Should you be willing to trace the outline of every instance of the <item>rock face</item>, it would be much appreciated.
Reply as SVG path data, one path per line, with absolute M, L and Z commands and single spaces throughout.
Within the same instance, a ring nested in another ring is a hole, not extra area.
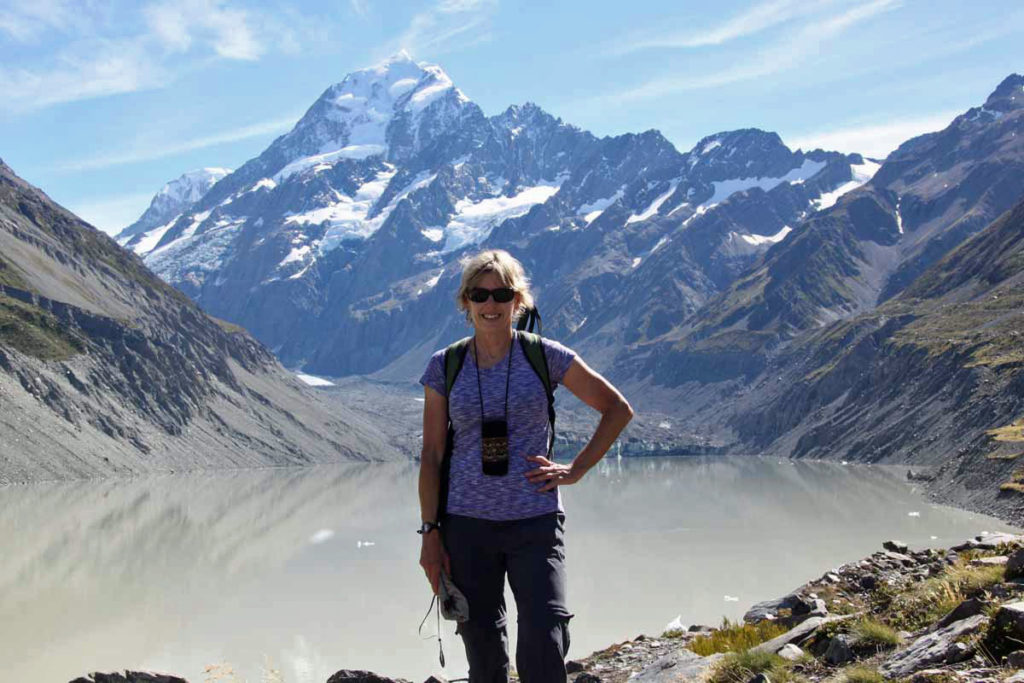
M 0 438 L 5 444 L 0 463 L 0 482 L 129 474 L 156 470 L 299 464 L 397 456 L 369 424 L 346 409 L 328 407 L 284 371 L 269 352 L 240 329 L 217 322 L 147 270 L 139 259 L 119 248 L 115 242 L 60 207 L 0 162 L 0 400 Z
M 959 662 L 973 654 L 973 646 L 959 639 L 978 633 L 989 621 L 988 617 L 981 615 L 975 615 L 923 636 L 918 639 L 905 649 L 897 652 L 885 661 L 879 669 L 882 674 L 888 678 L 905 677 L 917 671 L 933 665 Z
M 88 676 L 75 679 L 69 683 L 189 683 L 184 679 L 173 675 L 147 672 L 132 671 L 126 670 L 123 674 L 118 672 L 112 673 L 93 673 Z
M 191 171 L 168 183 L 155 195 L 149 207 L 136 222 L 122 230 L 114 239 L 123 246 L 128 246 L 140 254 L 150 251 L 164 231 L 169 228 L 180 215 L 197 201 L 218 181 L 230 173 L 230 169 L 216 168 L 204 168 Z M 143 240 L 148 234 L 149 240 Z

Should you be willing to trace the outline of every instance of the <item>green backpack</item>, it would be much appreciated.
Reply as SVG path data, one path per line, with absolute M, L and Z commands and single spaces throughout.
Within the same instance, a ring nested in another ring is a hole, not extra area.
M 548 405 L 549 431 L 547 456 L 550 460 L 553 455 L 555 435 L 555 415 L 553 389 L 550 379 L 548 366 L 540 335 L 517 328 L 514 333 L 531 367 L 539 378 L 545 390 Z M 446 397 L 450 396 L 453 387 L 464 362 L 472 337 L 467 337 L 447 347 L 444 358 Z M 455 434 L 453 425 L 449 414 L 445 452 L 441 465 L 438 514 L 438 520 L 442 519 L 447 509 L 448 490 L 450 474 L 450 467 Z

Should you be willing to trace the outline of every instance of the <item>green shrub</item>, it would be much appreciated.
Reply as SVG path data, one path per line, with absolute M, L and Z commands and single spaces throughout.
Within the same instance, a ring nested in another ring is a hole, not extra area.
M 784 633 L 788 630 L 785 626 L 772 621 L 765 621 L 755 624 L 748 624 L 740 622 L 734 623 L 727 619 L 723 619 L 722 627 L 708 635 L 698 636 L 687 646 L 694 652 L 703 656 L 726 652 L 742 652 Z
M 729 653 L 713 668 L 708 683 L 745 683 L 754 676 L 760 673 L 765 673 L 773 683 L 799 683 L 807 680 L 792 671 L 788 662 L 783 658 L 771 653 L 751 651 Z
M 864 618 L 856 622 L 851 626 L 850 633 L 855 637 L 857 645 L 861 647 L 873 647 L 880 650 L 893 648 L 899 645 L 901 641 L 898 633 L 894 628 L 874 619 Z
M 885 683 L 884 677 L 876 671 L 865 667 L 852 667 L 843 672 L 842 682 L 846 683 Z

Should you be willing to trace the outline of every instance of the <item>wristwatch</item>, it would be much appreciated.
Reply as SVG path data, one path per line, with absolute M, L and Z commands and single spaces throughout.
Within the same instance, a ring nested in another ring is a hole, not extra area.
M 417 533 L 423 535 L 431 532 L 436 529 L 440 529 L 440 524 L 436 522 L 423 522 L 420 527 L 417 531 Z

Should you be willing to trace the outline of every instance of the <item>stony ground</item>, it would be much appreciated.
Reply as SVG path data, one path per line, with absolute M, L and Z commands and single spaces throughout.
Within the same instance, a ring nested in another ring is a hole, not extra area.
M 879 683 L 887 680 L 908 683 L 1024 683 L 1024 536 L 992 534 L 976 537 L 949 549 L 910 550 L 899 541 L 890 541 L 869 557 L 834 568 L 788 595 L 751 606 L 742 621 L 713 627 L 698 625 L 653 636 L 641 635 L 566 664 L 572 683 L 681 683 L 689 681 L 711 683 Z M 127 671 L 123 674 L 95 674 L 72 683 L 183 683 L 183 678 Z M 367 671 L 338 671 L 327 683 L 391 683 L 395 680 Z

